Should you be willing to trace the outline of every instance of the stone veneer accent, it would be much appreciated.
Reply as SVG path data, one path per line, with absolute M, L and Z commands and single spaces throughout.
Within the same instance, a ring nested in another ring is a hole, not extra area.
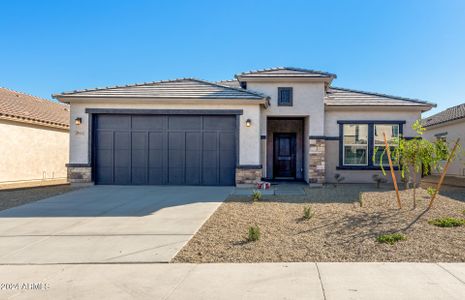
M 240 167 L 236 168 L 236 184 L 254 184 L 262 179 L 262 168 L 260 167 L 247 167 L 243 166 L 245 167 Z
M 309 181 L 311 183 L 323 184 L 325 181 L 325 139 L 309 139 Z
M 69 182 L 74 183 L 91 183 L 92 181 L 92 177 L 91 175 L 92 171 L 91 167 L 85 166 L 76 166 L 68 165 L 67 168 L 67 175 Z

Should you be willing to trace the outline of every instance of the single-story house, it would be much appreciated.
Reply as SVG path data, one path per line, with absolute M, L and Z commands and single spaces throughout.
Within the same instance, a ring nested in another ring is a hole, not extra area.
M 68 163 L 69 151 L 69 106 L 4 88 L 0 88 L 0 188 L 7 188 L 33 186 L 51 183 L 66 182 L 67 174 L 66 164 Z
M 423 136 L 432 142 L 438 139 L 443 139 L 452 146 L 459 137 L 460 139 L 460 144 L 465 145 L 465 103 L 459 105 L 452 107 L 431 116 L 423 119 L 422 123 L 426 130 Z M 462 181 L 462 185 L 465 185 L 465 161 L 463 157 L 463 148 L 461 148 L 456 159 L 451 163 L 447 171 L 446 175 L 452 177 L 457 177 L 457 179 Z M 432 175 L 438 175 L 437 170 L 432 170 Z
M 72 182 L 93 182 L 97 184 L 131 184 L 219 185 L 250 184 L 263 178 L 269 180 L 298 180 L 313 184 L 333 182 L 336 172 L 346 178 L 345 182 L 371 182 L 373 173 L 380 173 L 380 168 L 372 159 L 375 146 L 383 144 L 382 132 L 391 138 L 401 134 L 408 137 L 416 135 L 411 128 L 412 123 L 421 117 L 421 113 L 432 108 L 434 104 L 424 101 L 331 86 L 336 74 L 299 68 L 282 67 L 236 74 L 234 80 L 211 82 L 189 78 L 65 92 L 52 96 L 71 106 L 71 133 L 69 175 Z

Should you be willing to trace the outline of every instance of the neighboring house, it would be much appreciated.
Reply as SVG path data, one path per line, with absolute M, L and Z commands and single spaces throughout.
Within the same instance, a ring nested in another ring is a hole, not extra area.
M 219 185 L 250 184 L 262 178 L 280 180 L 299 180 L 316 184 L 334 181 L 334 174 L 339 173 L 346 178 L 345 182 L 371 182 L 373 173 L 380 173 L 379 168 L 372 160 L 374 146 L 383 145 L 382 132 L 391 137 L 401 134 L 410 138 L 416 133 L 410 128 L 413 122 L 435 105 L 425 101 L 332 87 L 331 84 L 336 75 L 324 72 L 295 68 L 275 68 L 238 74 L 232 80 L 215 83 L 194 79 L 181 79 L 67 92 L 52 96 L 71 106 L 71 142 L 69 172 L 71 181 L 101 184 L 163 184 L 186 185 Z
M 441 112 L 426 118 L 421 121 L 426 130 L 424 137 L 431 141 L 435 141 L 437 139 L 444 139 L 452 147 L 457 139 L 460 138 L 460 144 L 465 146 L 465 103 L 447 109 Z M 465 160 L 463 156 L 463 147 L 458 153 L 457 159 L 451 163 L 447 171 L 447 176 L 459 177 L 460 178 L 465 178 Z M 438 175 L 437 171 L 433 170 L 432 175 Z
M 39 185 L 47 181 L 65 180 L 67 176 L 66 164 L 68 163 L 69 151 L 69 106 L 3 88 L 0 88 L 0 187 L 18 187 Z

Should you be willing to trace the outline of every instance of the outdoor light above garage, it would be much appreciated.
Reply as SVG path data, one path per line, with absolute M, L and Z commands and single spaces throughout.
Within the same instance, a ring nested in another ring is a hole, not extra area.
M 75 119 L 75 124 L 77 125 L 81 125 L 82 121 L 82 118 L 79 117 Z
M 246 127 L 251 127 L 252 121 L 249 119 L 247 119 L 246 122 Z

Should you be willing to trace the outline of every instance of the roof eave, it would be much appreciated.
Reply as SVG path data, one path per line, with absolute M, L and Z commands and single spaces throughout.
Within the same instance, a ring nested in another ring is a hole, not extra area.
M 331 104 L 325 103 L 325 108 L 348 108 L 355 107 L 362 108 L 360 107 L 369 108 L 377 108 L 381 107 L 398 108 L 419 109 L 422 111 L 420 112 L 425 112 L 431 109 L 432 108 L 430 105 L 412 104 L 395 105 L 389 104 L 336 104 Z
M 243 98 L 234 98 L 208 97 L 204 98 L 190 97 L 182 98 L 184 97 L 169 97 L 129 96 L 119 96 L 115 97 L 109 96 L 79 95 L 80 94 L 66 95 L 55 95 L 57 94 L 51 96 L 63 103 L 69 103 L 73 101 L 73 100 L 80 101 L 105 100 L 112 101 L 124 101 L 131 100 L 148 101 L 171 102 L 181 101 L 192 102 L 235 102 L 239 102 L 254 103 L 268 105 L 269 101 L 269 97 L 257 98 L 259 97 Z
M 306 82 L 324 82 L 330 84 L 335 77 L 321 77 L 299 76 L 249 76 L 235 75 L 235 77 L 238 81 L 259 82 L 281 82 L 285 81 Z

